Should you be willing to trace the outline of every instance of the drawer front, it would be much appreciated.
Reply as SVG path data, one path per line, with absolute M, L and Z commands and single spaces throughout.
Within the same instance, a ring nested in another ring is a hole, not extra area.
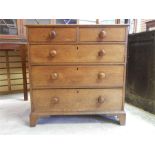
M 123 80 L 124 66 L 118 65 L 110 65 L 108 66 L 102 65 L 98 66 L 33 66 L 32 69 L 32 80 L 33 88 L 42 87 L 52 87 L 52 88 L 56 87 L 60 88 L 67 87 L 65 88 L 71 87 L 75 88 L 94 87 L 102 87 L 100 88 L 107 87 L 122 87 L 123 85 Z
M 72 42 L 76 41 L 76 35 L 77 37 L 76 33 L 76 31 L 77 33 L 76 28 L 29 28 L 28 33 L 28 40 L 31 42 L 51 42 L 49 43 L 56 42 Z
M 77 46 L 73 45 L 31 45 L 30 48 L 30 55 L 31 63 L 47 63 L 51 64 L 55 63 L 70 62 L 77 62 Z
M 42 63 L 46 64 L 59 63 L 84 63 L 102 63 L 107 62 L 105 63 L 112 62 L 118 62 L 123 63 L 125 58 L 125 45 L 121 44 L 110 44 L 105 45 L 31 45 L 30 48 L 30 58 L 32 63 Z
M 41 112 L 45 111 L 45 112 L 49 111 L 58 112 L 76 112 L 80 111 L 87 112 L 95 112 L 102 111 L 100 112 L 109 111 L 116 111 L 121 110 L 122 106 L 122 103 L 123 93 L 122 89 L 50 89 L 46 90 L 35 90 L 32 92 L 33 98 L 33 102 L 35 110 Z
M 117 28 L 80 28 L 80 41 L 84 41 L 82 42 L 89 41 L 95 42 L 100 41 L 125 41 L 126 39 L 126 28 L 119 27 Z

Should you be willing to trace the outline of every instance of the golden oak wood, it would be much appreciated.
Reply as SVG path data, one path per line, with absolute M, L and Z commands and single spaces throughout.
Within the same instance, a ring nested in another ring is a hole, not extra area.
M 80 25 L 82 24 L 68 24 L 70 25 L 64 24 L 48 24 L 50 25 L 46 24 L 47 25 L 42 24 L 42 25 L 40 24 L 38 25 L 27 25 L 25 26 L 29 29 L 32 28 L 65 28 L 63 27 L 68 28 L 128 28 L 129 25 L 127 24 L 116 24 L 118 25 L 114 24 L 108 24 L 110 25 L 106 24 L 107 25 L 99 24 L 95 25 L 85 24 Z
M 126 29 L 124 28 L 80 28 L 79 32 L 80 34 L 80 41 L 86 42 L 89 41 L 95 41 L 93 42 L 100 41 L 125 41 L 125 35 Z
M 31 45 L 30 48 L 30 58 L 32 63 L 52 64 L 57 63 L 64 63 L 62 62 L 69 63 L 102 63 L 117 62 L 124 63 L 125 61 L 125 45 L 118 44 L 114 44 L 108 45 L 110 44 L 98 45 L 94 44 L 94 45 L 48 45 Z
M 46 89 L 42 90 L 34 90 L 33 93 L 33 100 L 36 104 L 35 103 L 35 108 L 36 112 L 44 112 L 49 111 L 47 112 L 53 111 L 58 112 L 62 112 L 66 111 L 71 112 L 77 111 L 75 112 L 96 111 L 103 111 L 101 112 L 108 111 L 117 111 L 121 110 L 122 104 L 122 100 L 123 90 L 121 89 L 56 89 L 52 90 L 54 89 L 47 90 L 49 89 Z M 102 102 L 101 100 L 100 102 L 101 98 L 102 96 Z
M 64 41 L 67 42 L 76 41 L 76 28 L 33 28 L 29 29 L 29 38 L 28 38 L 30 42 L 37 41 L 47 41 L 52 43 L 55 42 L 60 42 Z
M 119 114 L 117 115 L 120 122 L 120 125 L 125 125 L 126 121 L 126 113 L 122 113 L 124 114 Z
M 95 114 L 105 114 L 111 116 L 117 116 L 121 125 L 125 124 L 124 100 L 125 90 L 125 72 L 126 56 L 127 34 L 127 25 L 28 25 L 27 29 L 29 44 L 28 48 L 29 50 L 29 58 L 30 80 L 31 88 L 30 86 L 31 103 L 30 126 L 35 126 L 39 117 L 51 115 Z
M 115 66 L 113 65 L 109 66 L 105 65 L 95 66 L 83 66 L 77 65 L 79 66 L 34 66 L 33 65 L 31 75 L 32 73 L 32 87 L 35 88 L 43 87 L 46 88 L 48 87 L 53 88 L 58 88 L 65 87 L 65 88 L 69 87 L 81 88 L 81 87 L 85 88 L 90 87 L 94 88 L 101 87 L 99 88 L 110 87 L 123 87 L 123 73 L 124 67 L 121 65 Z M 100 74 L 105 74 L 105 77 L 101 78 Z

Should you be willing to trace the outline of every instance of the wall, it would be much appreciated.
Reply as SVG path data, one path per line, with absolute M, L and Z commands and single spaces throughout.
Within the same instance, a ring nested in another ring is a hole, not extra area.
M 146 30 L 146 22 L 153 20 L 151 19 L 142 19 L 141 22 L 141 32 L 147 31 Z

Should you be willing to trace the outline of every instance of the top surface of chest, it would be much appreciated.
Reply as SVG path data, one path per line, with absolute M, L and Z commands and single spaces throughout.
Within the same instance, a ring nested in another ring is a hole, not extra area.
M 68 43 L 96 42 L 100 42 L 100 43 L 109 41 L 112 42 L 125 42 L 126 40 L 127 25 L 36 25 L 38 26 L 33 25 L 29 25 L 27 26 L 28 30 L 28 41 L 31 43 L 54 43 L 52 44 L 61 43 Z

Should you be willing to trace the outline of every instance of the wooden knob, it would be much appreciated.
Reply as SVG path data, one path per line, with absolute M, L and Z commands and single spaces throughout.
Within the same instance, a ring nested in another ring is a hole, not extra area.
M 104 103 L 105 99 L 103 96 L 99 96 L 98 99 L 98 103 Z
M 54 80 L 58 78 L 58 73 L 52 73 L 51 76 L 52 79 Z
M 101 50 L 98 52 L 98 56 L 101 57 L 105 55 L 106 54 L 105 50 L 101 49 L 103 50 Z
M 57 97 L 53 97 L 52 99 L 52 103 L 58 103 L 59 102 L 59 98 Z
M 104 79 L 106 77 L 105 73 L 102 72 L 98 74 L 98 78 L 100 79 Z
M 53 50 L 49 52 L 49 54 L 51 57 L 55 57 L 57 53 L 56 50 Z
M 54 39 L 56 36 L 56 32 L 55 31 L 51 31 L 50 34 L 50 39 Z
M 105 38 L 106 34 L 106 30 L 105 32 L 104 30 L 99 33 L 99 38 L 101 39 Z

